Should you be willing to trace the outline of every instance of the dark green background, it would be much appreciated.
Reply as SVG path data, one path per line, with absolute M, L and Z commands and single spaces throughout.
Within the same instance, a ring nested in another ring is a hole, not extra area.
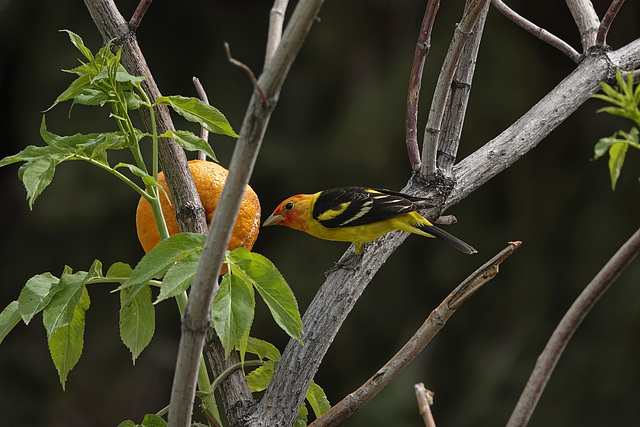
M 481 254 L 469 258 L 439 242 L 411 236 L 383 266 L 337 336 L 316 377 L 334 404 L 361 384 L 395 353 L 453 287 L 512 240 L 523 240 L 523 246 L 502 267 L 499 275 L 460 309 L 420 357 L 345 426 L 421 426 L 412 386 L 419 381 L 436 392 L 434 411 L 438 426 L 504 425 L 542 348 L 566 309 L 620 245 L 637 229 L 640 212 L 638 178 L 639 152 L 630 152 L 616 191 L 611 192 L 606 160 L 591 161 L 594 142 L 620 128 L 628 130 L 631 122 L 595 113 L 602 103 L 591 99 L 527 156 L 451 209 L 460 222 L 447 230 L 475 246 Z M 424 3 L 406 0 L 345 2 L 328 0 L 283 88 L 250 183 L 262 199 L 263 218 L 288 195 L 336 186 L 361 185 L 401 189 L 411 174 L 404 146 L 404 114 L 409 73 Z M 176 306 L 169 301 L 157 306 L 156 336 L 134 365 L 118 334 L 118 299 L 109 285 L 90 287 L 92 304 L 86 318 L 85 349 L 63 392 L 49 355 L 40 315 L 28 326 L 18 325 L 0 346 L 0 426 L 113 426 L 128 418 L 138 422 L 168 403 L 180 326 Z M 58 276 L 65 264 L 85 271 L 96 257 L 106 266 L 120 260 L 134 265 L 143 254 L 135 235 L 134 214 L 138 196 L 111 176 L 82 162 L 59 166 L 53 183 L 29 211 L 15 165 L 0 169 L 0 235 L 0 306 L 5 308 L 31 276 L 48 271 Z M 260 72 L 270 1 L 154 1 L 138 32 L 138 39 L 162 93 L 196 96 L 190 78 L 198 75 L 207 90 L 211 103 L 223 111 L 238 131 L 252 90 L 244 74 L 226 62 L 222 42 L 229 41 L 234 57 Z M 532 420 L 532 426 L 636 425 L 640 393 L 640 263 L 634 262 L 584 321 L 566 350 Z M 42 145 L 38 132 L 42 113 L 72 79 L 59 69 L 75 67 L 79 55 L 59 29 L 69 29 L 81 35 L 94 52 L 103 43 L 82 2 L 0 1 L 0 97 L 2 140 L 0 156 L 13 154 L 30 144 Z M 460 148 L 460 159 L 496 136 L 549 91 L 576 66 L 570 60 L 490 10 Z M 283 228 L 263 229 L 254 248 L 276 264 L 295 291 L 302 312 L 347 244 L 323 241 Z M 464 1 L 442 3 L 426 65 L 419 126 L 424 127 L 434 83 Z M 564 2 L 518 0 L 509 5 L 578 48 L 579 36 Z M 60 105 L 46 115 L 50 130 L 61 135 L 114 129 L 105 110 L 77 106 L 68 120 L 68 105 Z M 639 37 L 637 2 L 626 2 L 608 38 L 615 49 Z M 259 303 L 253 334 L 284 347 L 287 340 Z M 210 140 L 223 165 L 228 165 L 234 141 L 214 135 Z M 118 1 L 124 16 L 130 17 L 138 1 Z M 597 1 L 597 12 L 602 16 L 609 2 Z M 179 127 L 199 131 L 193 125 L 177 121 Z M 129 159 L 115 154 L 111 162 Z

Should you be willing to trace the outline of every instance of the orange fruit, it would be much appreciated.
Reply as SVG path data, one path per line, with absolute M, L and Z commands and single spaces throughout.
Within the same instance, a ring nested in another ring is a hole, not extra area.
M 188 162 L 201 201 L 206 213 L 207 223 L 209 224 L 214 213 L 228 174 L 228 170 L 214 162 L 199 160 L 193 160 Z M 258 197 L 251 187 L 247 185 L 236 222 L 229 242 L 228 251 L 242 246 L 251 250 L 259 232 L 261 210 Z M 141 197 L 137 207 L 136 216 L 136 225 L 138 238 L 143 248 L 147 253 L 161 241 L 150 203 L 145 198 Z M 161 206 L 170 237 L 180 232 L 179 231 L 174 208 L 164 192 L 160 192 Z M 169 190 L 163 173 L 161 171 L 158 175 L 158 182 L 170 197 Z M 222 274 L 226 273 L 226 266 L 223 266 Z

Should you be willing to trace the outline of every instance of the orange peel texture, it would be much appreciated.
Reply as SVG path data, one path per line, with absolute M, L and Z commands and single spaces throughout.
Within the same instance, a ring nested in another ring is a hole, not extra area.
M 199 160 L 193 160 L 188 162 L 201 201 L 206 213 L 207 223 L 209 224 L 214 213 L 228 174 L 228 170 L 214 162 Z M 232 250 L 241 246 L 251 250 L 259 232 L 261 211 L 259 199 L 251 187 L 247 185 L 227 250 Z M 141 197 L 137 207 L 136 216 L 136 226 L 138 238 L 146 254 L 161 241 L 150 203 L 145 198 Z M 174 208 L 166 196 L 164 192 L 160 192 L 161 206 L 170 237 L 177 234 L 179 230 Z M 163 173 L 161 171 L 158 175 L 158 182 L 170 197 L 169 190 Z M 228 270 L 224 265 L 221 274 Z

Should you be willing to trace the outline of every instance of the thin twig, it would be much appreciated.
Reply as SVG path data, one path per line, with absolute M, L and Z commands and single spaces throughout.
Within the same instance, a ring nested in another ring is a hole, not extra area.
M 492 4 L 506 17 L 513 22 L 541 40 L 556 48 L 569 57 L 573 62 L 578 63 L 580 59 L 580 53 L 577 51 L 567 43 L 561 39 L 518 14 L 500 0 L 491 0 Z
M 433 26 L 440 2 L 439 0 L 429 0 L 426 8 L 414 54 L 413 64 L 411 70 L 407 100 L 406 117 L 405 128 L 406 126 L 406 143 L 411 169 L 414 170 L 420 166 L 420 157 L 417 139 L 417 128 L 418 104 L 425 61 L 431 46 L 431 35 Z
M 438 307 L 434 309 L 422 325 L 405 345 L 380 369 L 366 382 L 355 391 L 348 395 L 310 425 L 310 427 L 323 427 L 336 426 L 360 409 L 390 383 L 426 346 L 440 330 L 446 322 L 461 305 L 465 301 L 482 286 L 494 277 L 498 272 L 499 265 L 521 245 L 520 241 L 512 243 L 473 273 L 452 291 Z
M 266 68 L 270 63 L 275 52 L 281 41 L 283 25 L 288 2 L 288 0 L 275 0 L 271 10 L 270 9 L 269 27 L 267 39 L 264 67 Z
M 437 169 L 436 164 L 439 142 L 445 110 L 450 98 L 452 81 L 465 45 L 471 34 L 486 5 L 489 0 L 468 0 L 465 6 L 465 10 L 461 21 L 456 27 L 446 60 L 439 75 L 437 85 L 434 93 L 430 111 L 424 133 L 422 152 L 422 159 L 420 171 L 420 177 L 428 179 L 435 175 Z
M 209 104 L 208 97 L 199 79 L 195 75 L 192 79 L 200 100 L 205 103 Z M 208 142 L 209 131 L 203 127 L 201 127 L 200 136 L 204 141 Z M 206 160 L 206 154 L 202 151 L 198 151 L 198 160 Z
M 425 427 L 436 427 L 435 421 L 430 407 L 433 405 L 433 400 L 434 392 L 430 390 L 426 389 L 423 383 L 419 383 L 414 385 L 414 389 L 416 397 L 418 404 L 419 411 L 423 419 Z
M 624 2 L 624 0 L 613 0 L 601 22 L 598 31 L 596 39 L 596 44 L 599 46 L 606 46 L 606 39 L 610 28 L 613 21 Z
M 265 94 L 259 84 L 254 74 L 250 68 L 246 65 L 240 61 L 236 60 L 231 56 L 229 44 L 225 41 L 224 45 L 228 60 L 232 64 L 240 68 L 245 71 L 254 87 L 258 92 L 262 101 L 263 107 L 269 107 L 270 105 L 268 100 Z
M 549 379 L 556 365 L 568 342 L 582 321 L 598 300 L 640 251 L 640 228 L 618 250 L 587 286 L 568 310 L 553 333 L 543 351 L 538 358 L 535 367 L 509 420 L 507 427 L 517 427 L 526 426 Z
M 131 32 L 135 32 L 138 28 L 152 1 L 153 0 L 141 0 L 137 7 L 128 24 L 129 28 Z

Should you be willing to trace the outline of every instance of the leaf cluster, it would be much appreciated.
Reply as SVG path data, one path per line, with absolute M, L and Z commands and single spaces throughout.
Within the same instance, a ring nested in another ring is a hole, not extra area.
M 600 83 L 603 94 L 596 94 L 592 96 L 605 101 L 613 105 L 601 108 L 596 112 L 604 112 L 631 120 L 635 124 L 628 133 L 621 130 L 615 132 L 612 136 L 601 138 L 594 147 L 595 159 L 601 157 L 608 153 L 609 157 L 608 165 L 612 187 L 614 191 L 624 163 L 627 151 L 629 147 L 640 149 L 639 131 L 640 125 L 640 84 L 633 88 L 633 72 L 628 73 L 627 78 L 623 78 L 618 68 L 616 72 L 617 87 L 613 88 L 605 82 Z
M 199 124 L 211 132 L 237 137 L 225 116 L 217 109 L 197 99 L 180 96 L 164 96 L 152 103 L 142 88 L 144 77 L 130 75 L 121 64 L 121 48 L 114 53 L 112 43 L 108 43 L 94 55 L 84 44 L 82 38 L 70 31 L 65 30 L 73 44 L 84 58 L 79 66 L 65 71 L 78 77 L 63 91 L 45 112 L 62 102 L 72 101 L 71 108 L 77 104 L 111 108 L 110 116 L 117 123 L 117 130 L 106 132 L 65 136 L 56 135 L 48 130 L 43 115 L 40 134 L 46 146 L 29 146 L 18 153 L 0 160 L 0 167 L 19 162 L 24 162 L 17 173 L 26 188 L 28 202 L 31 209 L 36 199 L 51 182 L 58 164 L 70 160 L 85 160 L 113 174 L 134 189 L 142 196 L 150 199 L 154 196 L 144 191 L 146 187 L 155 186 L 157 167 L 153 168 L 153 175 L 149 172 L 140 152 L 139 142 L 144 138 L 151 138 L 154 146 L 153 163 L 157 164 L 157 138 L 173 138 L 184 149 L 190 151 L 202 151 L 215 160 L 215 155 L 209 143 L 191 132 L 183 130 L 169 131 L 159 135 L 155 131 L 154 106 L 166 105 L 188 120 Z M 134 127 L 129 113 L 142 107 L 149 109 L 154 128 L 150 134 Z M 107 156 L 108 150 L 118 150 L 128 148 L 132 151 L 135 162 L 110 165 Z M 142 179 L 144 186 L 139 186 L 119 171 L 120 167 L 127 169 L 134 175 Z

